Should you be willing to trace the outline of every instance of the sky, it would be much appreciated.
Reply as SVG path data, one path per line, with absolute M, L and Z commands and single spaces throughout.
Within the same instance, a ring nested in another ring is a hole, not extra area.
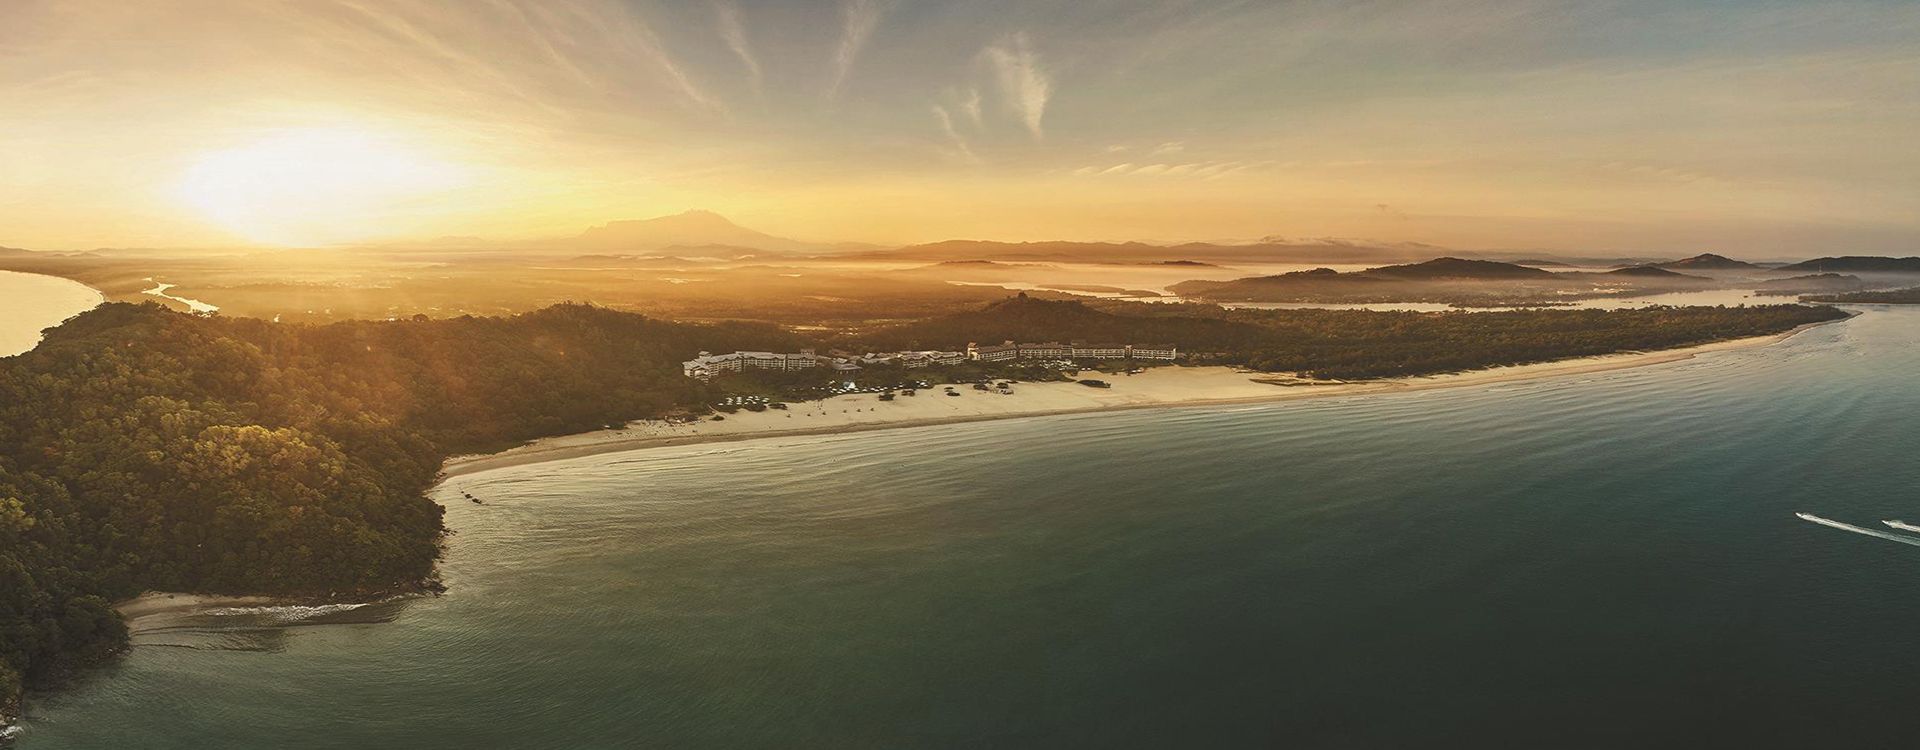
M 1481 248 L 1783 257 L 1920 251 L 1920 3 L 1890 2 L 1343 1 L 925 0 L 152 0 L 0 0 L 0 245 L 60 250 L 100 247 L 306 246 L 463 236 L 512 240 L 571 235 L 603 222 L 710 208 L 754 229 L 810 240 L 906 243 L 954 238 L 1184 241 L 1335 237 Z

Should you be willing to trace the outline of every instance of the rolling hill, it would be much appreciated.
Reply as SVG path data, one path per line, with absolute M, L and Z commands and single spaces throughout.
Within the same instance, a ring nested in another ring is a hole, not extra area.
M 1688 258 L 1653 265 L 1653 267 L 1672 270 L 1720 271 L 1753 270 L 1760 270 L 1762 266 L 1711 253 L 1705 253 Z
M 1783 266 L 1774 270 L 1785 273 L 1811 273 L 1828 272 L 1851 273 L 1909 273 L 1920 274 L 1920 257 L 1908 257 L 1900 258 L 1880 256 L 1841 256 L 1820 258 Z
M 807 251 L 818 246 L 745 228 L 711 211 L 695 210 L 678 214 L 649 219 L 616 221 L 591 228 L 569 242 L 571 246 L 599 251 L 639 252 L 676 247 L 722 247 L 731 250 L 746 249 L 778 253 Z

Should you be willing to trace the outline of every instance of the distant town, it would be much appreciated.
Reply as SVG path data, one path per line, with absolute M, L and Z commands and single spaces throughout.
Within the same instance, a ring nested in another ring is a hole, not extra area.
M 930 350 L 890 352 L 840 356 L 821 355 L 810 349 L 789 353 L 757 351 L 738 351 L 721 354 L 702 352 L 696 358 L 683 362 L 683 374 L 687 377 L 709 382 L 717 373 L 756 370 L 783 371 L 825 369 L 840 373 L 858 372 L 865 365 L 888 365 L 909 368 L 920 368 L 937 365 L 956 365 L 967 361 L 998 362 L 1021 360 L 1052 361 L 1069 360 L 1176 360 L 1179 348 L 1172 345 L 1025 343 L 1005 342 L 994 345 L 969 344 L 964 352 Z

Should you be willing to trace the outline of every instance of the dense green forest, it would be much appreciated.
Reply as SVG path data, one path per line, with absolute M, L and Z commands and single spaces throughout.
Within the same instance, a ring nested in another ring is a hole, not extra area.
M 1920 286 L 1901 289 L 1882 291 L 1858 291 L 1845 293 L 1810 296 L 1804 298 L 1810 301 L 1833 303 L 1894 304 L 1920 304 Z
M 1749 307 L 1657 307 L 1608 311 L 1549 309 L 1496 312 L 1413 313 L 1348 310 L 1227 310 L 1214 305 L 1102 303 L 1097 307 L 1081 301 L 1051 301 L 1020 296 L 974 311 L 895 327 L 860 336 L 848 345 L 872 348 L 950 348 L 976 342 L 1074 340 L 1096 343 L 1177 344 L 1193 362 L 1239 365 L 1265 371 L 1296 372 L 1319 378 L 1352 379 L 1422 375 L 1627 351 L 1671 348 L 1719 340 L 1782 332 L 1803 324 L 1843 318 L 1846 314 L 1832 308 L 1785 305 Z
M 291 325 L 251 319 L 189 316 L 151 305 L 107 304 L 67 322 L 29 353 L 0 361 L 0 710 L 21 684 L 45 679 L 119 648 L 126 634 L 108 602 L 148 590 L 324 596 L 402 590 L 430 580 L 442 531 L 440 507 L 423 497 L 447 455 L 496 449 L 537 436 L 585 430 L 706 402 L 705 386 L 680 375 L 679 362 L 703 348 L 793 348 L 800 339 L 766 325 L 680 325 L 581 305 L 563 305 L 513 317 Z
M 1193 279 L 1169 286 L 1169 290 L 1184 297 L 1217 302 L 1317 302 L 1321 303 L 1414 302 L 1452 303 L 1456 305 L 1529 304 L 1599 297 L 1630 296 L 1711 288 L 1722 285 L 1715 280 L 1649 266 L 1629 267 L 1606 272 L 1552 272 L 1520 264 L 1444 257 L 1419 263 L 1380 267 L 1344 273 L 1325 268 L 1222 281 Z

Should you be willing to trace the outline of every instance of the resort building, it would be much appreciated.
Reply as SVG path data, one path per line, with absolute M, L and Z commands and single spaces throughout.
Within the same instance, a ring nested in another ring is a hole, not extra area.
M 938 351 L 920 351 L 901 352 L 897 354 L 897 362 L 906 368 L 919 368 L 934 365 L 948 365 L 959 364 L 967 360 L 967 355 L 962 352 Z
M 859 371 L 862 365 L 896 365 L 908 368 L 961 364 L 966 361 L 999 362 L 1018 360 L 1054 361 L 1080 359 L 1128 359 L 1172 360 L 1177 358 L 1177 348 L 1169 345 L 1112 345 L 1064 344 L 1053 342 L 1022 344 L 1007 341 L 1002 344 L 984 346 L 970 343 L 965 352 L 932 350 L 870 353 L 851 359 L 818 355 L 812 350 L 789 353 L 742 351 L 720 354 L 701 352 L 699 357 L 683 362 L 683 375 L 708 382 L 717 373 L 750 370 L 772 370 L 785 371 L 825 368 L 843 375 Z
M 968 359 L 966 352 L 924 350 L 880 353 L 870 353 L 856 358 L 859 363 L 869 365 L 896 365 L 908 368 L 919 368 L 934 365 L 947 365 L 960 364 Z
M 1175 360 L 1178 354 L 1177 347 L 1170 345 L 1093 344 L 1077 343 L 1070 345 L 1053 342 L 1017 344 L 1009 341 L 1000 345 L 988 346 L 969 344 L 966 358 L 978 361 L 989 362 L 1015 360 L 1057 360 L 1090 359 L 1113 360 L 1126 359 Z
M 1015 359 L 1019 356 L 1019 349 L 1009 340 L 1001 345 L 981 346 L 970 342 L 967 351 L 967 358 L 972 360 L 986 362 L 1007 361 Z
M 1172 345 L 1157 345 L 1135 346 L 1129 345 L 1129 358 L 1136 359 L 1161 360 L 1173 360 L 1177 358 L 1178 352 L 1177 347 Z
M 1069 345 L 1051 342 L 1032 344 L 1021 344 L 1017 345 L 1019 359 L 1028 359 L 1051 360 L 1070 359 L 1074 357 L 1074 347 Z
M 739 351 L 718 355 L 703 351 L 694 359 L 683 362 L 683 375 L 708 382 L 718 372 L 736 372 L 753 369 L 786 371 L 827 367 L 839 372 L 851 372 L 860 369 L 858 365 L 843 359 L 818 356 L 812 349 L 794 353 Z
M 1108 360 L 1128 358 L 1130 346 L 1124 345 L 1090 345 L 1077 342 L 1072 349 L 1071 357 L 1078 359 L 1097 359 Z

